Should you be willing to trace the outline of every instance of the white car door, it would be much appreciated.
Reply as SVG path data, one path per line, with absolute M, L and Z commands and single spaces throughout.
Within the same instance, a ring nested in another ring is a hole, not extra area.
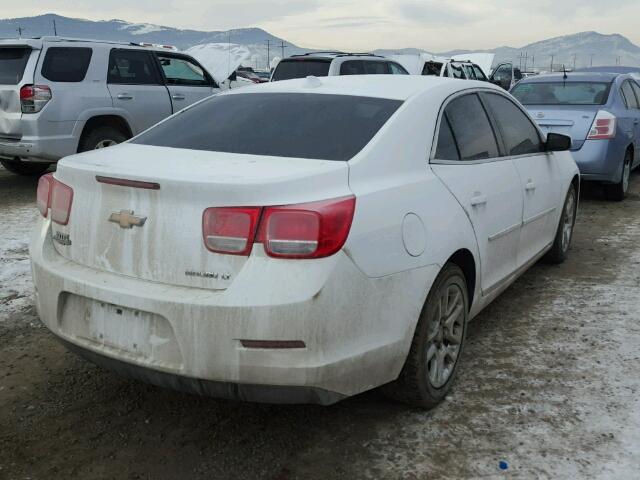
M 480 253 L 482 290 L 484 294 L 489 294 L 500 286 L 517 269 L 517 251 L 520 234 L 523 203 L 521 185 L 515 165 L 510 158 L 501 158 L 497 139 L 486 112 L 477 93 L 466 93 L 449 100 L 439 121 L 437 143 L 431 162 L 432 169 L 456 198 L 467 214 L 473 226 Z
M 518 267 L 523 266 L 539 256 L 553 241 L 557 226 L 558 210 L 562 204 L 560 178 L 562 178 L 558 163 L 553 152 L 547 152 L 542 138 L 538 130 L 523 109 L 507 96 L 497 93 L 482 92 L 481 96 L 491 115 L 499 132 L 503 150 L 505 155 L 511 157 L 518 172 L 524 199 L 522 221 L 522 230 L 518 252 Z
M 219 92 L 220 90 L 214 81 L 202 66 L 197 63 L 193 58 L 185 55 L 173 53 L 156 52 L 155 54 L 158 60 L 163 73 L 170 96 L 174 113 L 202 99 Z

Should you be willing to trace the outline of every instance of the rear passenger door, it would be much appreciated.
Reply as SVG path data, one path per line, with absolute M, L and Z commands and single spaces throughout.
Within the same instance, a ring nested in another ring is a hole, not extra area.
M 107 81 L 114 107 L 126 111 L 128 115 L 128 119 L 134 135 L 161 121 L 172 113 L 172 108 L 168 90 L 164 85 L 154 57 L 152 52 L 148 51 L 128 49 L 114 49 L 110 52 Z
M 218 87 L 208 73 L 193 59 L 184 55 L 168 53 L 155 53 L 163 73 L 166 84 L 171 98 L 172 108 L 174 113 L 185 107 L 220 91 Z
M 527 115 L 509 97 L 497 93 L 483 92 L 481 96 L 493 121 L 501 143 L 502 154 L 513 161 L 518 173 L 519 183 L 523 197 L 522 228 L 519 244 L 517 266 L 521 267 L 534 259 L 553 242 L 559 216 L 558 206 L 562 204 L 559 179 L 562 178 L 553 152 L 547 152 L 539 132 Z
M 635 81 L 627 80 L 623 85 L 624 98 L 629 97 L 633 94 L 632 101 L 627 100 L 629 113 L 632 118 L 632 123 L 633 133 L 634 141 L 633 139 L 634 147 L 634 164 L 640 163 L 640 88 Z M 624 85 L 628 85 L 625 88 Z
M 517 251 L 520 234 L 523 204 L 521 185 L 516 167 L 510 158 L 501 158 L 497 138 L 486 111 L 477 93 L 467 93 L 453 98 L 447 103 L 440 117 L 436 145 L 431 161 L 433 171 L 454 195 L 467 214 L 474 228 L 481 259 L 481 278 L 483 294 L 488 295 L 500 288 L 517 268 Z

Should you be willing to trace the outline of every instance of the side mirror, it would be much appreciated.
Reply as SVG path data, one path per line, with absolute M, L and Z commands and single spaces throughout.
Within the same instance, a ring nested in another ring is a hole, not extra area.
M 568 151 L 571 147 L 572 141 L 571 137 L 564 135 L 556 133 L 549 133 L 547 136 L 546 146 L 546 150 L 551 152 L 556 151 Z

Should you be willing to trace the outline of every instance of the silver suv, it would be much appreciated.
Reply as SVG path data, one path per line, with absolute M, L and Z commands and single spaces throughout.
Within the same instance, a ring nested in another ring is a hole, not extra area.
M 386 74 L 399 74 L 408 75 L 406 69 L 396 62 L 387 58 L 369 53 L 321 52 L 312 52 L 300 55 L 295 55 L 281 60 L 273 71 L 271 81 L 276 81 L 313 76 L 319 77 L 345 75 Z
M 0 40 L 0 162 L 7 170 L 24 175 L 39 175 L 54 162 L 67 155 L 120 143 L 144 130 L 177 111 L 201 99 L 218 92 L 220 88 L 209 73 L 192 57 L 178 52 L 172 47 L 61 38 L 57 37 L 45 37 L 36 39 Z

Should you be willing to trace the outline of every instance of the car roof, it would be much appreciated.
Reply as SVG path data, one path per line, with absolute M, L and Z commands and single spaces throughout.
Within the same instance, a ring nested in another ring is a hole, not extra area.
M 294 55 L 283 59 L 283 61 L 288 60 L 295 60 L 307 58 L 317 58 L 333 60 L 333 59 L 345 57 L 354 57 L 365 58 L 369 57 L 377 59 L 390 60 L 382 56 L 367 52 L 360 53 L 354 52 L 330 51 L 317 51 L 315 52 L 310 52 L 302 54 Z
M 161 51 L 165 52 L 170 51 L 178 51 L 175 47 L 167 45 L 159 45 L 146 43 L 124 42 L 69 37 L 51 36 L 45 36 L 41 37 L 4 39 L 0 39 L 0 46 L 17 46 L 24 45 L 39 49 L 45 43 L 86 43 L 105 45 L 110 45 L 117 46 L 121 48 L 128 48 L 137 49 L 142 48 L 157 51 Z
M 272 92 L 273 93 L 305 93 L 334 94 L 394 99 L 403 101 L 415 95 L 443 87 L 447 90 L 458 91 L 473 88 L 493 89 L 500 92 L 505 92 L 501 88 L 486 82 L 454 79 L 444 77 L 413 75 L 349 75 L 345 76 L 309 77 L 302 79 L 297 79 L 266 83 L 230 91 L 229 94 Z
M 546 74 L 541 74 L 536 76 L 528 77 L 520 81 L 519 83 L 539 83 L 563 81 L 569 82 L 590 81 L 611 82 L 621 75 L 619 73 L 603 72 L 566 72 L 566 79 L 564 73 L 560 73 Z

